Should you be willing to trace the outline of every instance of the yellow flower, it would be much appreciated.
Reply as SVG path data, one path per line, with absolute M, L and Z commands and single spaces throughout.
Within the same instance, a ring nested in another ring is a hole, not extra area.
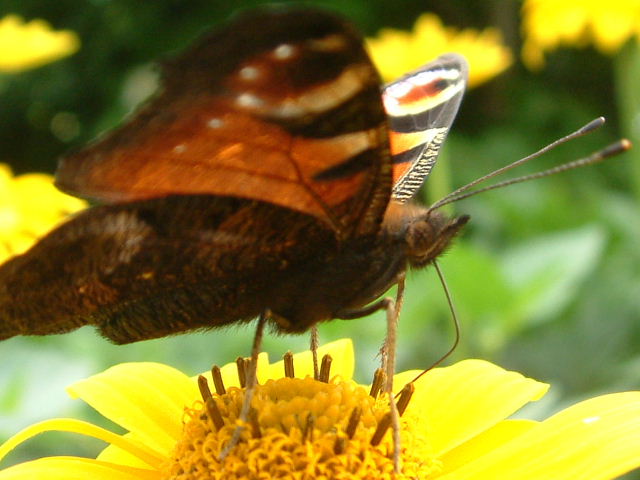
M 631 37 L 640 38 L 640 0 L 612 0 L 606 1 L 588 0 L 584 1 L 566 0 L 526 0 L 522 6 L 524 43 L 522 53 L 522 58 L 526 65 L 533 69 L 541 68 L 544 64 L 544 52 L 556 49 L 561 46 L 571 46 L 582 47 L 592 44 L 604 54 L 613 54 Z
M 410 71 L 419 67 L 427 61 L 445 53 L 453 52 L 462 54 L 468 60 L 470 67 L 469 85 L 474 86 L 484 82 L 499 74 L 511 65 L 512 59 L 511 51 L 501 43 L 501 35 L 497 29 L 488 28 L 480 32 L 472 29 L 459 30 L 444 26 L 439 18 L 433 14 L 423 14 L 417 19 L 412 32 L 390 29 L 382 29 L 376 38 L 367 39 L 368 51 L 385 81 L 391 81 Z
M 0 163 L 0 263 L 13 255 L 21 253 L 27 249 L 40 237 L 62 220 L 69 214 L 85 208 L 87 203 L 82 200 L 63 194 L 54 187 L 50 175 L 37 173 L 27 174 L 14 177 L 9 166 Z
M 16 15 L 7 15 L 0 20 L 0 72 L 13 73 L 40 66 L 72 54 L 78 50 L 80 43 L 76 34 L 70 31 L 53 31 L 44 20 L 33 20 L 28 23 L 24 23 L 23 19 Z
M 344 339 L 324 347 L 320 353 L 333 357 L 333 377 L 323 382 L 310 379 L 311 360 L 309 351 L 295 356 L 295 378 L 282 378 L 283 362 L 269 364 L 264 353 L 259 360 L 258 375 L 260 384 L 253 399 L 253 413 L 241 440 L 221 465 L 217 455 L 234 430 L 243 396 L 234 364 L 222 367 L 213 397 L 205 385 L 213 385 L 210 372 L 206 383 L 164 365 L 151 363 L 122 364 L 69 387 L 70 395 L 80 398 L 129 432 L 121 435 L 75 419 L 53 419 L 29 427 L 0 446 L 0 458 L 33 435 L 52 430 L 75 432 L 102 439 L 110 444 L 97 458 L 52 457 L 19 464 L 0 471 L 0 480 L 41 478 L 54 479 L 89 478 L 97 480 L 236 479 L 314 479 L 318 478 L 367 479 L 393 479 L 391 455 L 393 449 L 389 431 L 376 446 L 370 442 L 387 409 L 385 398 L 370 396 L 368 390 L 350 380 L 354 365 L 351 342 Z M 434 369 L 415 382 L 415 391 L 401 419 L 403 474 L 395 477 L 451 480 L 516 478 L 520 480 L 587 478 L 594 480 L 613 478 L 640 466 L 640 392 L 629 392 L 599 397 L 577 404 L 542 422 L 505 419 L 526 403 L 541 398 L 548 386 L 480 360 L 467 360 L 450 367 Z M 395 384 L 401 386 L 416 375 L 416 371 L 397 374 Z

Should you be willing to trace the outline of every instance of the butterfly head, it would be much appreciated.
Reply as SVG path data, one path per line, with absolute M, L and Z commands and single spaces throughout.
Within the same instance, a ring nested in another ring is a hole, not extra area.
M 398 202 L 391 202 L 385 214 L 382 228 L 386 233 L 386 237 L 394 238 L 394 243 L 402 245 L 403 255 L 408 265 L 412 268 L 422 268 L 428 265 L 447 249 L 456 235 L 457 235 L 470 218 L 467 214 L 451 218 L 440 210 L 411 204 L 402 204 Z
M 460 230 L 468 221 L 470 217 L 466 215 L 451 218 L 436 210 L 427 210 L 411 219 L 408 224 L 405 236 L 406 244 L 406 254 L 409 265 L 414 268 L 421 268 L 426 266 L 443 253 Z

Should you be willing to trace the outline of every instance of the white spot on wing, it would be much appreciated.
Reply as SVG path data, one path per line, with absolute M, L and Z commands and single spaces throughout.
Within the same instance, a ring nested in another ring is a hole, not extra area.
M 258 97 L 254 95 L 248 93 L 244 93 L 237 96 L 236 101 L 237 105 L 241 107 L 248 108 L 258 108 L 263 105 L 263 101 Z
M 399 81 L 396 83 L 394 83 L 386 87 L 385 92 L 389 94 L 389 96 L 395 100 L 403 97 L 410 93 L 413 87 L 409 82 L 403 81 Z
M 207 126 L 210 128 L 218 128 L 222 127 L 223 123 L 223 120 L 219 119 L 221 118 L 213 117 L 207 122 Z
M 183 144 L 178 144 L 180 145 L 176 145 L 173 149 L 174 152 L 180 154 L 185 152 L 186 150 L 186 146 Z
M 339 76 L 328 82 L 306 90 L 297 96 L 290 96 L 277 104 L 269 105 L 267 108 L 269 115 L 280 118 L 293 118 L 328 111 L 360 93 L 369 80 L 372 73 L 369 65 L 354 64 L 344 70 Z
M 428 70 L 420 72 L 410 77 L 412 82 L 418 85 L 426 85 L 430 83 L 435 80 L 443 79 L 451 81 L 455 81 L 459 79 L 461 75 L 460 71 L 456 69 L 446 69 L 442 69 Z
M 287 44 L 281 44 L 273 50 L 273 57 L 277 60 L 287 60 L 292 58 L 295 54 L 297 49 L 293 45 Z
M 257 67 L 249 66 L 243 66 L 239 71 L 239 75 L 241 79 L 250 81 L 252 80 L 256 80 L 260 75 L 260 71 Z
M 311 49 L 317 51 L 331 52 L 335 52 L 343 50 L 347 47 L 348 43 L 343 35 L 335 34 L 331 34 L 322 38 L 312 39 L 308 41 L 308 44 Z

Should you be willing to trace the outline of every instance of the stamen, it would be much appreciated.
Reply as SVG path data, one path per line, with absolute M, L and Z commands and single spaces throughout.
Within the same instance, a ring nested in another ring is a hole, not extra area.
M 249 415 L 249 422 L 251 427 L 253 438 L 262 438 L 262 434 L 259 423 L 258 418 L 258 413 L 255 408 L 251 408 Z
M 246 360 L 242 357 L 238 357 L 236 360 L 236 364 L 239 382 L 242 389 L 246 387 L 246 380 L 247 380 L 246 376 L 247 364 Z
M 313 441 L 313 431 L 315 424 L 315 417 L 310 411 L 306 418 L 305 426 L 303 430 L 302 437 L 302 441 L 309 441 L 309 442 Z
M 360 386 L 355 386 L 351 380 L 341 381 L 331 369 L 332 361 L 330 355 L 319 359 L 319 380 L 294 378 L 295 357 L 288 354 L 284 356 L 285 377 L 257 384 L 253 400 L 243 420 L 237 413 L 246 405 L 246 392 L 234 388 L 219 396 L 214 389 L 224 389 L 220 368 L 212 367 L 213 384 L 206 376 L 198 377 L 198 384 L 203 403 L 199 401 L 185 412 L 189 419 L 185 424 L 184 432 L 163 478 L 180 478 L 187 472 L 190 479 L 215 477 L 218 472 L 224 478 L 238 466 L 245 474 L 237 477 L 249 478 L 249 471 L 281 471 L 280 467 L 293 469 L 292 478 L 308 471 L 310 464 L 319 475 L 330 479 L 342 477 L 339 463 L 348 469 L 357 464 L 357 478 L 378 478 L 380 472 L 389 472 L 385 477 L 393 478 L 391 466 L 395 469 L 400 459 L 396 457 L 394 426 L 394 419 L 407 410 L 414 388 L 412 384 L 403 386 L 390 406 L 385 388 L 386 375 L 380 370 L 376 372 L 371 393 Z M 431 478 L 431 472 L 435 472 L 434 462 L 421 450 L 416 453 L 406 447 L 402 450 L 403 468 L 402 475 L 395 473 L 395 478 Z M 248 385 L 253 383 L 244 357 L 236 361 L 239 377 Z M 224 455 L 215 453 L 231 444 L 230 435 L 242 433 L 226 454 L 224 463 L 217 461 Z M 409 446 L 415 437 L 410 429 L 405 430 Z M 198 470 L 204 461 L 211 469 L 207 472 Z
M 399 415 L 402 416 L 406 409 L 415 390 L 414 383 L 410 382 L 405 385 L 401 391 L 397 403 L 397 407 Z
M 220 430 L 224 425 L 224 421 L 221 413 L 215 401 L 212 396 L 206 377 L 200 375 L 198 378 L 198 386 L 206 408 L 208 415 L 216 430 Z
M 217 365 L 212 367 L 211 371 L 215 389 L 218 395 L 222 395 L 226 394 L 226 391 L 222 377 L 220 368 Z
M 322 359 L 319 377 L 318 380 L 324 383 L 328 383 L 330 378 L 330 370 L 332 361 L 332 357 L 327 354 Z
M 286 435 L 289 435 L 291 429 L 286 426 L 285 425 L 283 422 L 279 422 L 279 427 L 282 432 Z
M 214 426 L 218 431 L 224 427 L 224 420 L 220 411 L 217 404 L 213 398 L 209 398 L 205 403 L 205 406 L 209 417 L 213 423 Z
M 210 391 L 206 377 L 199 375 L 198 378 L 198 385 L 201 396 L 204 402 L 213 397 L 212 396 L 211 391 Z
M 382 368 L 378 368 L 374 373 L 373 381 L 371 387 L 369 395 L 374 398 L 378 398 L 377 397 L 381 390 L 385 380 L 385 373 Z
M 284 362 L 284 371 L 285 377 L 291 378 L 295 378 L 293 355 L 289 350 L 284 356 L 283 358 Z
M 312 352 L 313 366 L 314 376 L 314 380 L 318 380 L 319 376 L 318 356 L 319 340 L 319 334 L 317 324 L 314 324 L 311 328 L 310 352 Z
M 350 415 L 348 423 L 346 430 L 346 433 L 349 439 L 352 439 L 354 436 L 359 422 L 362 414 L 362 410 L 356 406 Z
M 391 416 L 389 412 L 383 416 L 378 425 L 371 439 L 370 443 L 373 447 L 379 445 L 383 438 L 386 432 L 389 428 L 391 424 Z

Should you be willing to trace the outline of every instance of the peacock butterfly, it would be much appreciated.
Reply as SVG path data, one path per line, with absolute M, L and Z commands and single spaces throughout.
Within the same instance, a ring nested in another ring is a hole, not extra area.
M 0 340 L 17 335 L 40 335 L 66 332 L 87 324 L 96 326 L 102 335 L 119 344 L 247 321 L 269 310 L 276 330 L 299 333 L 321 321 L 349 317 L 384 293 L 408 267 L 421 268 L 431 263 L 447 246 L 469 217 L 446 218 L 442 213 L 407 203 L 428 175 L 459 106 L 466 85 L 467 65 L 458 55 L 445 55 L 383 88 L 359 35 L 349 23 L 331 13 L 311 8 L 281 7 L 252 10 L 204 37 L 179 56 L 162 63 L 161 90 L 120 127 L 60 161 L 55 182 L 62 190 L 101 202 L 53 230 L 23 255 L 16 256 L 0 267 Z

